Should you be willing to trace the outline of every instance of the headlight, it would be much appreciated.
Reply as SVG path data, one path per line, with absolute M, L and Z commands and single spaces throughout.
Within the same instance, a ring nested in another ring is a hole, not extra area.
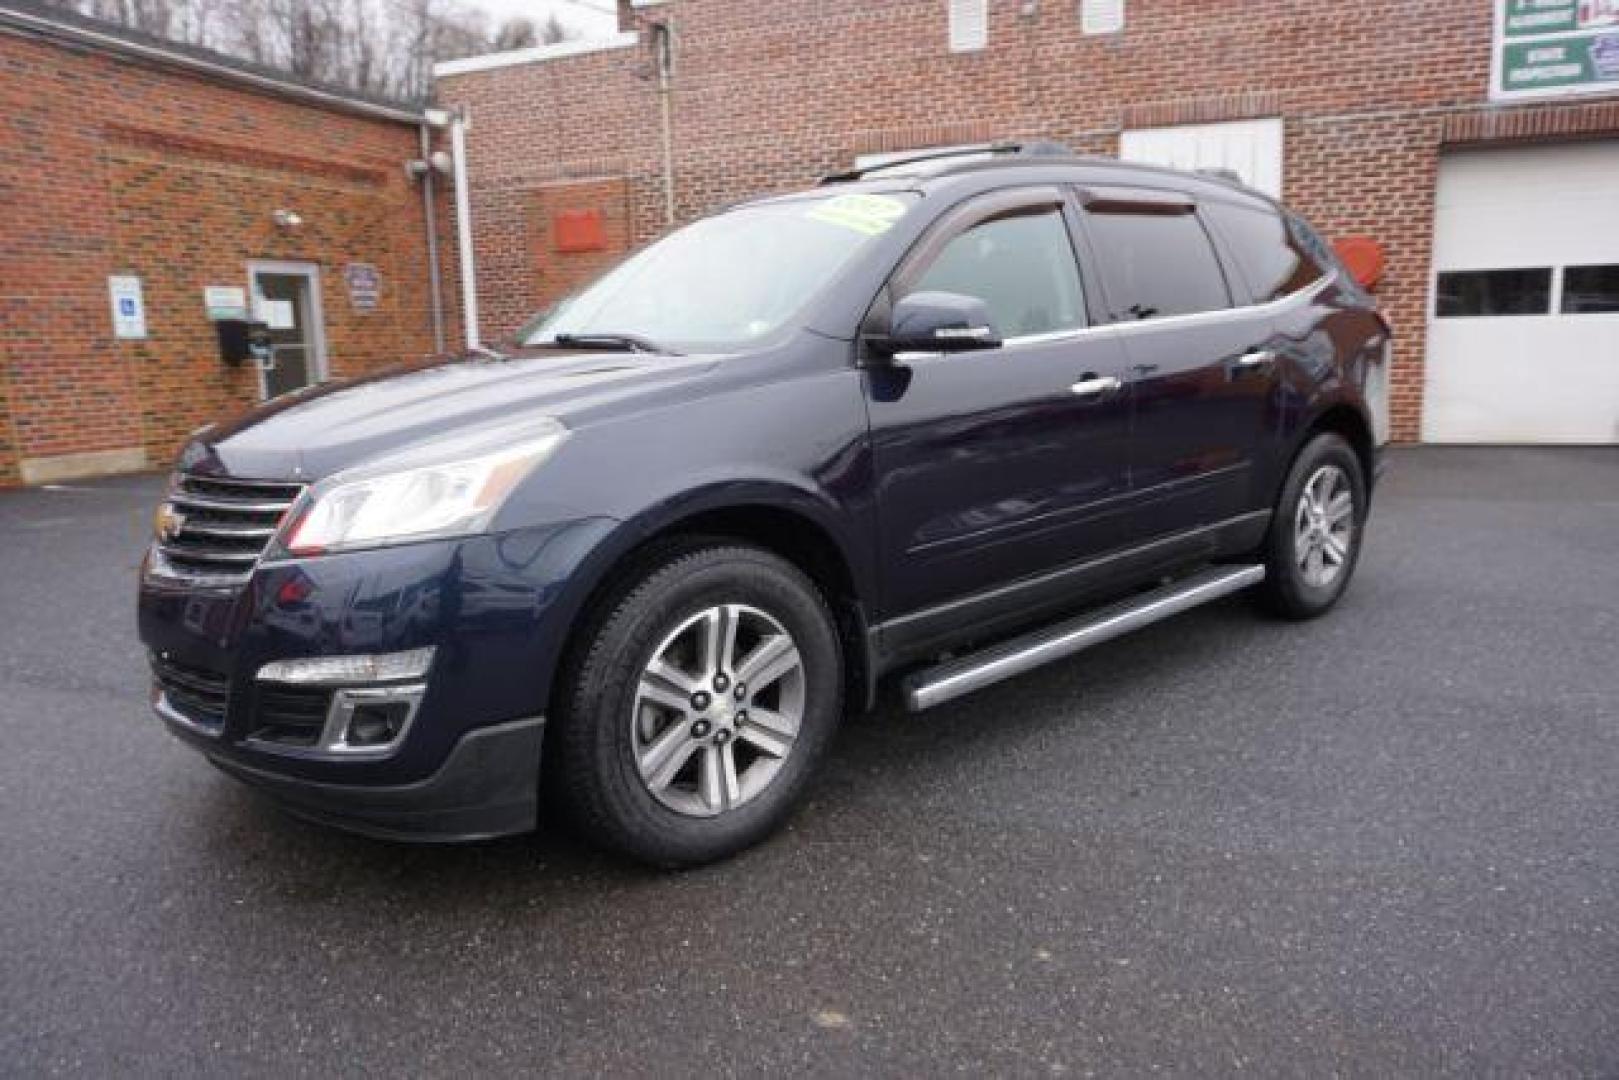
M 281 546 L 293 555 L 309 555 L 439 537 L 470 534 L 484 529 L 517 484 L 549 456 L 567 435 L 562 425 L 550 420 L 543 435 L 489 454 L 451 462 L 398 470 L 345 481 L 340 478 L 329 489 L 317 484 L 309 500 L 288 523 Z

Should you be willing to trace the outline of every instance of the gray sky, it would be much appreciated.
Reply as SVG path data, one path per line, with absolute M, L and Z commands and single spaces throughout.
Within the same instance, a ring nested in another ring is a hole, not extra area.
M 598 37 L 613 33 L 617 27 L 613 0 L 460 0 L 465 7 L 482 9 L 495 21 L 514 16 L 526 16 L 540 21 L 553 11 L 559 19 L 585 36 Z

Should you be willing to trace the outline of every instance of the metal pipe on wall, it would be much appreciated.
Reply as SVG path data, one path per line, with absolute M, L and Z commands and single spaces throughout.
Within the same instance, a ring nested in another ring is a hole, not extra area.
M 660 101 L 664 194 L 666 225 L 672 226 L 676 219 L 675 178 L 672 105 L 672 85 L 674 62 L 674 33 L 669 23 L 660 21 L 650 24 L 654 39 L 655 62 L 657 67 Z
M 435 353 L 443 353 L 446 347 L 440 261 L 436 215 L 436 194 L 435 171 L 433 167 L 430 124 L 423 124 L 420 129 L 421 157 L 426 166 L 422 186 L 429 272 L 430 301 Z
M 462 290 L 462 315 L 467 349 L 477 350 L 481 347 L 480 339 L 470 200 L 467 175 L 466 152 L 466 138 L 467 122 L 464 110 L 456 109 L 450 122 L 454 174 L 458 253 Z

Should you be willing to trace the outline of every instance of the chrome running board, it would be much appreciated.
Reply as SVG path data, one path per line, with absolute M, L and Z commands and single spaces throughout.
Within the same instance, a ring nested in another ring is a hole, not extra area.
M 1214 567 L 1104 608 L 1044 628 L 910 675 L 903 683 L 906 705 L 911 712 L 927 709 L 1196 607 L 1262 582 L 1267 571 L 1260 565 Z

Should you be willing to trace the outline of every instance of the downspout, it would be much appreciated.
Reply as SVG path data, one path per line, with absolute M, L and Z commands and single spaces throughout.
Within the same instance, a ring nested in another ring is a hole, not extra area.
M 465 341 L 467 349 L 476 350 L 480 348 L 479 324 L 470 199 L 468 187 L 466 156 L 466 137 L 467 123 L 465 110 L 457 108 L 452 115 L 450 123 L 454 174 L 458 253 L 462 290 L 462 318 L 465 330 Z
M 435 354 L 443 354 L 446 346 L 438 232 L 436 217 L 436 185 L 431 143 L 431 123 L 424 123 L 420 128 L 421 158 L 426 166 L 423 175 L 424 218 L 429 269 L 430 302 Z
M 673 30 L 668 22 L 661 21 L 650 24 L 654 39 L 655 61 L 658 73 L 660 101 L 664 196 L 666 225 L 673 226 L 676 216 L 674 152 L 672 122 L 672 85 L 674 61 L 674 43 Z

